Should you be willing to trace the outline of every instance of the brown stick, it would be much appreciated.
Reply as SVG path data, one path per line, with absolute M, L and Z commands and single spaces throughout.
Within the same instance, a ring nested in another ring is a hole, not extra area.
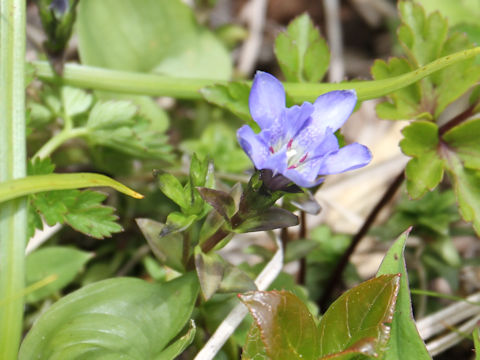
M 382 197 L 371 211 L 361 227 L 353 237 L 350 245 L 337 264 L 330 277 L 323 294 L 318 303 L 319 307 L 323 312 L 327 309 L 331 296 L 334 291 L 341 282 L 342 275 L 349 261 L 351 255 L 352 255 L 360 241 L 365 235 L 373 224 L 374 221 L 379 213 L 389 202 L 393 197 L 404 180 L 404 170 L 401 171 L 390 185 Z

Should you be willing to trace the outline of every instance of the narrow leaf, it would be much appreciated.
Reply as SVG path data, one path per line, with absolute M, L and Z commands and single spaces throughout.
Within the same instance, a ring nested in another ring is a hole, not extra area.
M 260 231 L 264 231 L 293 226 L 298 225 L 298 217 L 292 213 L 284 209 L 272 207 L 256 215 L 251 216 L 234 229 L 235 232 L 239 233 Z
M 104 175 L 89 173 L 76 173 L 74 174 L 54 174 L 30 176 L 0 183 L 0 203 L 9 200 L 22 196 L 35 193 L 54 190 L 73 189 L 89 187 L 111 187 L 116 190 L 132 197 L 140 199 L 144 196 L 140 194 L 120 183 Z
M 391 326 L 391 333 L 384 356 L 384 360 L 392 360 L 415 359 L 422 360 L 431 358 L 417 330 L 415 323 L 413 319 L 409 288 L 404 256 L 404 250 L 406 242 L 410 229 L 401 235 L 395 242 L 385 256 L 377 274 L 379 276 L 386 274 L 401 274 L 400 285 L 396 307 Z
M 177 358 L 193 341 L 195 337 L 196 331 L 196 327 L 194 322 L 192 319 L 190 327 L 187 332 L 161 352 L 154 360 L 173 360 Z

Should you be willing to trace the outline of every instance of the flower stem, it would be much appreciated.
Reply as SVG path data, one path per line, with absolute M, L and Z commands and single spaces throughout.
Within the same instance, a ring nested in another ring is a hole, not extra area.
M 0 12 L 1 16 L 0 25 L 0 182 L 6 181 L 26 176 L 25 97 L 25 0 L 0 0 Z M 9 360 L 17 359 L 18 351 L 23 323 L 23 300 L 21 296 L 25 283 L 25 261 L 24 257 L 27 223 L 26 198 L 20 198 L 0 204 L 0 304 L 0 346 L 2 359 Z
M 88 134 L 88 128 L 78 128 L 70 129 L 66 126 L 63 130 L 54 136 L 46 143 L 41 147 L 33 157 L 34 158 L 38 158 L 42 159 L 48 157 L 59 147 L 65 142 L 73 138 L 84 136 Z
M 33 63 L 38 77 L 44 80 L 61 82 L 62 84 L 85 88 L 131 94 L 158 96 L 169 96 L 184 99 L 202 99 L 201 88 L 218 84 L 227 84 L 229 82 L 210 79 L 177 78 L 155 74 L 129 72 L 112 70 L 82 65 L 66 64 L 61 78 L 56 75 L 47 62 L 37 61 Z M 355 89 L 360 101 L 381 97 L 418 81 L 429 75 L 446 67 L 480 54 L 480 46 L 470 49 L 461 51 L 438 59 L 422 67 L 401 75 L 385 79 L 373 81 L 363 81 L 332 83 L 284 83 L 286 92 L 294 102 L 313 101 L 320 95 L 329 91 L 345 89 Z

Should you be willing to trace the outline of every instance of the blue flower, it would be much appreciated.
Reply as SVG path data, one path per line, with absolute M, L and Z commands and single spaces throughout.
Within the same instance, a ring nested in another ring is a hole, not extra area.
M 353 143 L 340 148 L 334 132 L 341 127 L 353 111 L 357 98 L 354 90 L 333 91 L 319 96 L 313 104 L 305 102 L 300 106 L 296 105 L 289 108 L 285 106 L 286 97 L 283 85 L 273 76 L 264 72 L 256 72 L 249 98 L 249 107 L 252 118 L 259 125 L 261 132 L 257 134 L 246 124 L 237 131 L 238 141 L 257 169 L 261 170 L 270 169 L 274 175 L 280 174 L 302 187 L 311 187 L 317 185 L 323 181 L 322 175 L 335 174 L 363 167 L 371 161 L 371 154 L 368 148 L 358 143 Z

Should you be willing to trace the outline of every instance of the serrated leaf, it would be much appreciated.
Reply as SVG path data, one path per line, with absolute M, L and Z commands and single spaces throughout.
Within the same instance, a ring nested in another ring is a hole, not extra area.
M 258 125 L 252 121 L 249 109 L 248 102 L 250 91 L 250 86 L 244 83 L 238 82 L 231 82 L 227 85 L 219 84 L 202 88 L 201 92 L 205 100 L 213 104 L 227 109 L 237 116 L 251 125 L 255 126 L 255 129 L 258 129 Z
M 133 125 L 133 117 L 137 111 L 137 107 L 128 101 L 106 101 L 108 102 L 98 101 L 90 112 L 89 115 L 86 126 L 93 130 L 113 130 L 120 127 L 131 125 Z
M 242 360 L 268 359 L 265 347 L 265 345 L 262 341 L 260 329 L 258 325 L 254 322 L 253 322 L 250 329 L 246 340 L 242 350 Z
M 368 356 L 377 356 L 382 353 L 390 335 L 390 329 L 398 293 L 400 276 L 401 275 L 384 275 L 367 281 L 347 291 L 332 304 L 322 318 L 318 327 L 320 339 L 319 349 L 321 359 L 341 359 L 352 354 L 362 354 Z
M 458 23 L 470 22 L 474 22 L 480 15 L 480 3 L 476 0 L 458 0 L 454 2 L 447 0 L 417 0 L 417 2 L 423 6 L 427 11 L 439 11 L 446 17 L 447 17 L 450 25 L 454 25 Z
M 240 224 L 234 228 L 234 231 L 238 233 L 272 230 L 282 228 L 298 225 L 298 217 L 292 213 L 282 208 L 272 207 L 250 216 Z
M 120 278 L 104 280 L 87 286 L 68 295 L 57 302 L 43 314 L 28 333 L 20 349 L 19 360 L 28 360 L 36 358 L 63 359 L 88 358 L 117 359 L 126 358 L 134 360 L 154 359 L 161 354 L 168 344 L 184 327 L 191 315 L 198 292 L 198 283 L 194 274 L 190 273 L 167 283 L 161 284 L 148 283 L 142 280 L 130 278 Z
M 55 165 L 52 163 L 50 158 L 39 159 L 38 157 L 31 160 L 27 163 L 27 173 L 29 176 L 36 175 L 45 175 L 53 173 L 54 169 L 55 169 Z
M 286 31 L 279 34 L 275 40 L 275 53 L 283 73 L 287 81 L 296 82 L 315 82 L 321 80 L 327 71 L 330 59 L 328 47 L 324 39 L 320 36 L 319 32 L 314 26 L 308 14 L 306 13 L 295 18 L 288 26 Z
M 26 285 L 28 286 L 40 281 L 50 276 L 56 276 L 56 280 L 26 295 L 26 302 L 35 302 L 53 294 L 69 284 L 83 268 L 86 262 L 92 258 L 92 254 L 72 248 L 60 247 L 45 247 L 37 250 L 26 257 Z
M 384 119 L 395 120 L 401 120 L 414 118 L 419 110 L 421 96 L 419 83 L 415 83 L 415 84 L 405 87 L 389 95 L 391 102 L 385 102 L 379 103 L 376 107 L 376 109 L 378 116 Z M 388 63 L 382 60 L 376 60 L 371 69 L 372 77 L 376 80 L 380 80 L 410 72 L 410 71 L 414 70 L 407 60 L 399 58 L 391 58 Z
M 32 203 L 35 207 L 44 217 L 46 222 L 51 226 L 57 223 L 66 223 L 76 230 L 92 237 L 100 239 L 111 236 L 112 233 L 118 232 L 123 230 L 121 226 L 114 221 L 118 218 L 113 213 L 115 209 L 101 204 L 107 196 L 98 192 L 87 190 L 83 191 L 75 190 L 59 190 L 36 194 L 32 198 Z
M 402 23 L 398 30 L 398 37 L 400 41 L 411 61 L 419 67 L 424 65 L 440 57 L 443 45 L 446 39 L 448 28 L 446 20 L 437 12 L 432 13 L 427 16 L 423 8 L 419 5 L 413 2 L 401 1 L 398 5 L 401 17 Z
M 480 170 L 480 143 L 479 139 L 480 133 L 480 119 L 475 119 L 463 123 L 451 129 L 443 135 L 443 139 L 448 143 L 449 147 L 453 148 L 463 163 L 466 168 Z
M 480 66 L 475 63 L 475 58 L 470 58 L 459 64 L 455 64 L 432 75 L 431 79 L 435 87 L 435 116 L 438 117 L 449 104 L 458 99 L 461 95 L 465 93 L 472 87 L 477 84 L 480 79 Z M 474 47 L 464 33 L 453 33 L 446 41 L 441 52 L 441 56 L 447 56 L 456 52 Z
M 65 86 L 61 90 L 61 96 L 63 107 L 65 114 L 69 117 L 73 117 L 77 115 L 81 114 L 87 111 L 90 107 L 92 103 L 93 99 L 92 95 L 83 90 L 76 88 Z
M 465 168 L 464 168 L 458 156 L 453 152 L 447 150 L 446 159 L 447 168 L 452 178 L 455 192 L 461 215 L 466 222 L 471 222 L 477 234 L 480 234 L 480 172 Z
M 407 275 L 404 256 L 404 251 L 405 245 L 409 231 L 406 231 L 397 239 L 385 256 L 381 265 L 377 273 L 377 276 L 388 274 L 401 274 L 399 291 L 391 328 L 391 333 L 390 338 L 387 344 L 383 359 L 388 360 L 416 359 L 421 360 L 431 358 L 417 330 L 412 314 L 412 309 Z
M 288 359 L 317 360 L 319 352 L 319 344 L 316 325 L 312 315 L 301 300 L 290 292 L 284 291 L 256 291 L 248 293 L 239 296 L 242 301 L 248 308 L 259 328 L 266 352 L 269 358 L 274 359 Z
M 182 235 L 177 232 L 169 232 L 167 236 L 162 236 L 161 234 L 165 226 L 165 224 L 152 220 L 144 218 L 137 218 L 136 222 L 142 232 L 154 254 L 161 263 L 170 267 L 180 272 L 185 272 L 185 268 L 183 263 L 184 253 L 184 240 Z
M 429 190 L 433 190 L 443 178 L 444 161 L 437 155 L 438 137 L 438 128 L 436 124 L 424 121 L 416 121 L 402 130 L 404 138 L 400 143 L 402 151 L 407 155 L 413 157 L 407 165 L 405 173 L 407 178 L 407 189 L 411 197 L 415 199 L 421 197 Z
M 111 236 L 114 233 L 123 231 L 123 227 L 116 222 L 117 218 L 112 207 L 102 205 L 103 201 L 107 196 L 98 192 L 86 190 L 80 192 L 73 203 L 69 206 L 65 216 L 65 222 L 70 225 L 74 229 L 92 237 L 100 239 Z
M 157 117 L 146 117 L 137 115 L 132 120 L 132 126 L 123 126 L 113 129 L 98 129 L 89 134 L 89 140 L 96 144 L 108 147 L 135 157 L 150 159 L 161 159 L 165 161 L 170 161 L 172 148 L 168 143 L 168 139 L 164 132 L 164 120 Z

